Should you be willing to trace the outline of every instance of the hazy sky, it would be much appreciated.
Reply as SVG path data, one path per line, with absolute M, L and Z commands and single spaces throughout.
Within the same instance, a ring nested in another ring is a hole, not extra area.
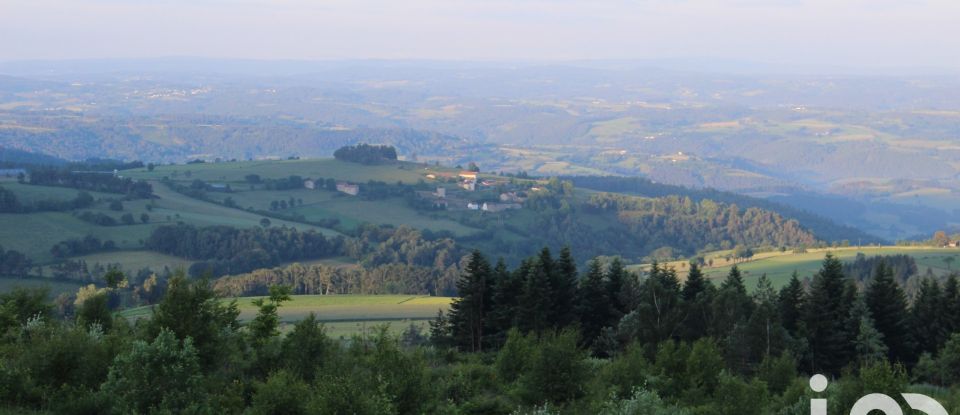
M 460 60 L 516 60 L 717 58 L 775 63 L 829 64 L 853 66 L 918 66 L 960 68 L 960 0 L 585 0 L 234 0 L 0 0 L 0 60 L 192 56 L 225 58 L 290 59 L 397 58 Z

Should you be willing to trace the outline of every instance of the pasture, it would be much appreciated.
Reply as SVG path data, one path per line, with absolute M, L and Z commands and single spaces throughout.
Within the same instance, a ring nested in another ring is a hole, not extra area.
M 265 179 L 278 179 L 296 175 L 305 178 L 331 178 L 356 182 L 367 182 L 371 180 L 393 183 L 400 181 L 410 184 L 415 183 L 426 175 L 428 171 L 450 169 L 433 168 L 426 170 L 418 164 L 401 162 L 395 164 L 369 165 L 341 161 L 334 159 L 302 159 L 298 160 L 267 160 L 168 165 L 156 166 L 152 173 L 145 168 L 122 171 L 123 176 L 137 179 L 158 180 L 164 177 L 168 177 L 173 180 L 201 180 L 213 183 L 245 183 L 247 175 L 256 174 Z
M 293 324 L 314 313 L 318 320 L 324 322 L 330 335 L 334 337 L 344 337 L 370 330 L 380 325 L 389 324 L 391 332 L 400 332 L 412 323 L 426 329 L 426 322 L 436 317 L 438 310 L 448 311 L 452 298 L 409 295 L 296 295 L 289 301 L 282 304 L 278 311 L 282 324 L 288 328 Z M 258 310 L 251 302 L 259 297 L 242 297 L 233 299 L 223 299 L 224 302 L 236 301 L 240 310 L 240 320 L 245 322 L 254 318 Z M 130 320 L 149 316 L 152 311 L 150 307 L 139 307 L 122 311 L 118 314 Z
M 787 283 L 795 270 L 801 278 L 812 277 L 820 269 L 823 259 L 828 252 L 845 262 L 853 260 L 859 252 L 869 256 L 906 254 L 915 258 L 920 273 L 925 273 L 927 268 L 931 269 L 935 275 L 946 275 L 955 270 L 960 270 L 960 249 L 921 247 L 879 246 L 870 247 L 848 247 L 810 250 L 806 253 L 778 252 L 759 253 L 754 258 L 736 264 L 742 272 L 748 289 L 754 289 L 757 279 L 765 273 L 777 289 Z M 704 274 L 716 282 L 722 281 L 734 264 L 725 260 L 723 253 L 707 255 L 708 260 L 713 258 L 714 266 L 704 266 Z M 676 269 L 682 280 L 686 278 L 687 269 L 682 261 L 678 261 L 665 264 Z M 953 263 L 943 260 L 947 257 L 955 258 Z

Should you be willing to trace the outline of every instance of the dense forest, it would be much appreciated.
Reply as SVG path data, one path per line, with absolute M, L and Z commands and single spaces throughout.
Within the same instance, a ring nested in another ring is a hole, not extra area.
M 555 256 L 546 249 L 511 270 L 501 262 L 491 264 L 479 251 L 468 255 L 456 284 L 461 297 L 432 323 L 429 335 L 412 326 L 396 337 L 384 329 L 342 340 L 331 339 L 314 316 L 309 316 L 281 334 L 279 312 L 297 284 L 270 285 L 254 303 L 259 312 L 244 324 L 235 303 L 221 301 L 210 282 L 174 274 L 158 292 L 156 282 L 146 279 L 144 295 L 157 303 L 151 316 L 130 322 L 113 315 L 116 294 L 126 285 L 124 274 L 112 270 L 103 277 L 106 288 L 85 290 L 72 307 L 48 303 L 45 291 L 19 289 L 0 295 L 0 401 L 8 410 L 59 413 L 131 413 L 380 414 L 452 413 L 499 414 L 808 414 L 811 398 L 828 399 L 829 413 L 845 413 L 857 398 L 871 392 L 897 396 L 907 390 L 933 395 L 951 412 L 960 409 L 956 387 L 960 386 L 960 294 L 956 275 L 943 282 L 928 279 L 916 297 L 908 300 L 885 263 L 878 263 L 868 286 L 858 290 L 837 259 L 828 256 L 808 288 L 796 278 L 778 292 L 763 277 L 750 293 L 736 267 L 718 286 L 704 278 L 694 262 L 688 279 L 681 283 L 672 269 L 655 266 L 642 276 L 629 272 L 616 260 L 592 262 L 580 273 L 567 249 Z M 820 395 L 809 390 L 807 376 L 814 373 L 830 374 L 829 389 Z
M 560 180 L 569 180 L 578 187 L 608 192 L 632 194 L 648 197 L 680 196 L 689 198 L 696 202 L 707 200 L 728 204 L 735 204 L 745 209 L 753 207 L 777 213 L 784 217 L 797 220 L 823 240 L 830 242 L 838 242 L 842 240 L 859 240 L 863 243 L 880 243 L 882 240 L 853 227 L 841 225 L 821 216 L 783 204 L 730 192 L 707 188 L 699 189 L 653 182 L 649 179 L 640 177 L 600 176 L 563 176 Z
M 393 162 L 397 160 L 397 154 L 396 150 L 393 146 L 385 145 L 373 145 L 362 143 L 357 145 L 345 146 L 334 151 L 333 155 L 338 160 L 354 162 L 364 164 L 378 164 L 388 162 Z
M 262 228 L 240 229 L 224 226 L 197 227 L 185 224 L 159 226 L 144 243 L 147 248 L 163 253 L 189 259 L 201 260 L 190 267 L 191 276 L 208 273 L 214 276 L 246 272 L 256 269 L 269 267 L 285 262 L 341 255 L 344 248 L 344 239 L 339 237 L 328 238 L 314 231 L 301 232 L 294 228 Z

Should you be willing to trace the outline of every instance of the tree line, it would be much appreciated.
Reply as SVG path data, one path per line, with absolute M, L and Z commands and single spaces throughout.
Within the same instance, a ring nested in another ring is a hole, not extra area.
M 110 193 L 121 194 L 130 199 L 142 199 L 152 197 L 153 191 L 151 185 L 143 180 L 136 180 L 116 176 L 111 172 L 100 172 L 96 171 L 88 172 L 74 170 L 75 166 L 69 166 L 64 168 L 44 167 L 33 168 L 29 170 L 29 183 L 35 185 L 69 187 L 83 190 Z
M 626 271 L 618 259 L 605 266 L 597 260 L 591 261 L 586 272 L 579 275 L 569 249 L 563 249 L 557 259 L 546 249 L 511 271 L 501 261 L 492 266 L 478 250 L 471 255 L 457 284 L 459 296 L 448 315 L 441 314 L 433 324 L 433 341 L 448 342 L 465 352 L 501 348 L 511 329 L 526 333 L 541 333 L 577 327 L 581 335 L 581 344 L 598 357 L 622 353 L 631 343 L 641 344 L 651 359 L 666 342 L 694 342 L 708 337 L 723 350 L 727 370 L 743 374 L 757 373 L 764 361 L 787 355 L 802 372 L 838 375 L 878 361 L 902 365 L 920 377 L 953 334 L 960 332 L 960 291 L 956 274 L 943 282 L 927 277 L 914 297 L 909 299 L 886 263 L 878 261 L 864 290 L 858 288 L 857 281 L 844 273 L 844 265 L 829 253 L 808 287 L 794 274 L 789 283 L 778 292 L 764 275 L 750 294 L 736 265 L 718 287 L 705 277 L 696 262 L 689 265 L 689 277 L 681 283 L 675 271 L 655 264 L 642 276 Z
M 372 145 L 364 143 L 354 145 L 350 145 L 342 147 L 334 151 L 333 155 L 338 160 L 346 161 L 364 164 L 379 164 L 387 162 L 392 162 L 397 160 L 397 153 L 395 147 L 388 145 Z
M 0 213 L 27 213 L 51 211 L 67 211 L 85 208 L 93 205 L 95 200 L 90 194 L 84 191 L 79 192 L 72 200 L 45 199 L 28 202 L 20 201 L 15 192 L 0 186 Z
M 227 226 L 215 226 L 199 227 L 183 223 L 174 225 L 164 225 L 156 228 L 146 240 L 144 245 L 149 249 L 174 256 L 201 261 L 192 265 L 190 269 L 191 276 L 209 273 L 215 276 L 244 272 L 274 266 L 281 263 L 305 259 L 312 259 L 340 255 L 344 248 L 344 237 L 327 238 L 322 234 L 312 230 L 300 231 L 295 228 L 279 227 L 239 229 Z

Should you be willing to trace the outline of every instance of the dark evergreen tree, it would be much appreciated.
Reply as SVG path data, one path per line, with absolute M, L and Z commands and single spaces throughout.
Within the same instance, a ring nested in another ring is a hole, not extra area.
M 684 283 L 681 295 L 684 305 L 685 317 L 682 337 L 686 340 L 693 341 L 708 335 L 710 326 L 712 322 L 712 303 L 717 290 L 712 282 L 704 277 L 702 272 L 696 263 L 691 263 L 687 278 Z
M 576 300 L 577 286 L 578 281 L 576 264 L 569 247 L 564 247 L 561 251 L 555 263 L 554 279 L 553 283 L 554 289 L 553 297 L 554 301 L 554 308 L 553 312 L 555 320 L 553 323 L 557 327 L 565 327 L 573 323 L 576 318 L 574 311 L 574 305 Z
M 888 350 L 888 358 L 894 362 L 913 363 L 915 359 L 910 341 L 909 312 L 905 293 L 896 281 L 892 270 L 882 261 L 877 264 L 872 281 L 868 286 L 865 292 L 864 299 L 872 317 L 874 327 L 882 335 Z
M 842 270 L 842 263 L 835 257 L 828 254 L 823 262 L 822 268 L 814 277 L 804 311 L 804 319 L 809 349 L 810 371 L 831 374 L 839 374 L 841 370 L 850 360 L 850 346 L 853 340 L 846 326 L 850 312 L 851 304 L 847 302 L 846 297 L 848 284 Z
M 751 296 L 754 304 L 753 309 L 745 328 L 746 340 L 747 361 L 750 368 L 758 367 L 764 360 L 780 356 L 786 347 L 787 333 L 781 321 L 778 295 L 765 273 L 758 281 L 757 287 Z
M 500 258 L 493 270 L 493 293 L 492 297 L 493 307 L 488 318 L 490 330 L 489 337 L 493 344 L 500 345 L 505 341 L 507 332 L 516 325 L 516 316 L 518 309 L 518 301 L 524 290 L 524 274 L 520 272 L 510 272 L 502 258 Z M 518 269 L 522 270 L 529 266 L 529 262 L 525 261 Z
M 960 283 L 957 274 L 951 274 L 945 283 L 943 292 L 945 305 L 943 314 L 945 327 L 950 334 L 960 333 Z
M 609 295 L 606 289 L 602 266 L 597 258 L 589 263 L 587 274 L 580 281 L 576 304 L 576 310 L 583 340 L 588 346 L 597 338 L 604 327 L 614 326 L 616 322 L 613 319 L 613 311 Z
M 492 305 L 492 282 L 490 265 L 480 251 L 474 250 L 457 284 L 458 296 L 451 305 L 449 316 L 453 338 L 458 347 L 464 350 L 475 351 L 482 351 L 484 344 L 484 334 L 488 324 L 487 318 Z
M 806 299 L 806 293 L 796 271 L 794 271 L 788 284 L 782 288 L 779 294 L 779 304 L 781 321 L 784 327 L 792 337 L 797 337 L 799 326 L 803 318 L 802 313 Z
M 949 335 L 948 330 L 944 325 L 944 299 L 942 289 L 935 278 L 925 278 L 921 283 L 911 309 L 910 325 L 917 348 L 917 354 L 929 353 L 934 355 L 946 341 Z
M 625 285 L 627 284 L 628 272 L 624 267 L 619 257 L 614 257 L 610 264 L 607 273 L 607 289 L 611 304 L 616 314 L 614 317 L 618 319 L 630 312 L 623 298 Z M 657 268 L 657 264 L 655 262 L 652 267 Z
M 640 286 L 639 307 L 631 314 L 636 320 L 636 335 L 641 343 L 652 345 L 657 345 L 666 340 L 679 338 L 684 318 L 681 303 L 680 286 L 675 270 L 663 268 L 655 265 Z
M 718 290 L 713 302 L 713 324 L 711 328 L 716 338 L 721 339 L 727 338 L 733 332 L 737 325 L 745 323 L 749 318 L 753 304 L 746 290 L 742 276 L 737 266 L 733 266 Z
M 699 267 L 694 261 L 689 264 L 689 269 L 687 277 L 683 284 L 682 295 L 683 301 L 692 302 L 706 290 L 706 286 L 709 282 L 704 277 L 702 272 Z
M 519 328 L 525 332 L 541 332 L 552 327 L 553 318 L 552 314 L 554 302 L 552 296 L 554 291 L 549 271 L 552 267 L 552 262 L 544 264 L 544 255 L 535 259 L 528 268 L 524 283 L 524 289 L 519 302 L 517 322 Z

